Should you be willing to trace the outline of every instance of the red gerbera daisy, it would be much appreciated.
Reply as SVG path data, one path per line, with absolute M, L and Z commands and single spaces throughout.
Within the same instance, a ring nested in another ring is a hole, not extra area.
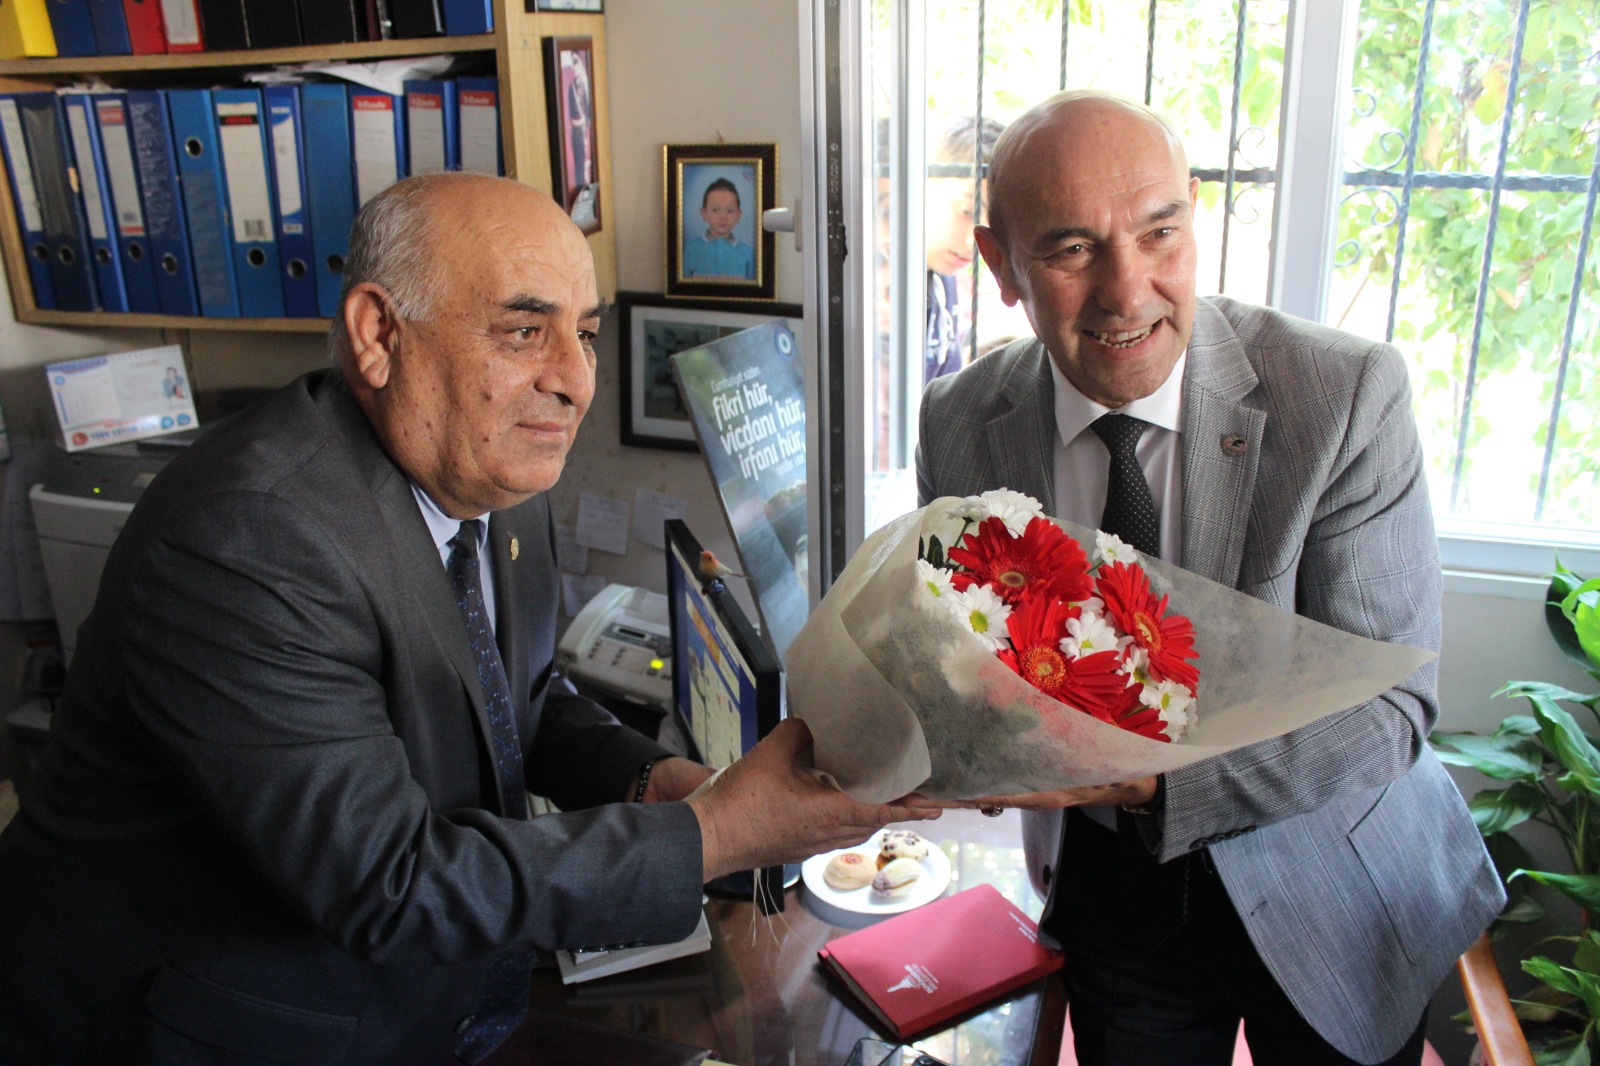
M 1055 598 L 1029 598 L 1022 601 L 1007 618 L 1011 648 L 996 652 L 1001 661 L 1040 691 L 1077 709 L 1108 721 L 1123 704 L 1128 678 L 1119 672 L 1120 656 L 1111 650 L 1075 660 L 1062 653 L 1059 646 L 1067 620 L 1077 615 L 1080 609 Z
M 1092 591 L 1087 556 L 1078 543 L 1048 519 L 1033 518 L 1020 537 L 1012 537 L 1001 518 L 993 517 L 984 520 L 975 531 L 966 535 L 961 546 L 948 549 L 947 558 L 965 568 L 951 575 L 955 588 L 963 590 L 975 582 L 987 584 L 1008 603 L 1015 604 L 1024 594 L 1075 602 L 1087 598 Z
M 1152 594 L 1147 576 L 1141 567 L 1117 562 L 1101 565 L 1098 576 L 1098 590 L 1117 626 L 1148 654 L 1149 674 L 1156 681 L 1168 680 L 1184 685 L 1194 692 L 1198 682 L 1198 669 L 1190 660 L 1199 658 L 1194 646 L 1194 629 L 1188 619 L 1180 615 L 1166 615 L 1168 597 L 1162 596 L 1158 601 Z

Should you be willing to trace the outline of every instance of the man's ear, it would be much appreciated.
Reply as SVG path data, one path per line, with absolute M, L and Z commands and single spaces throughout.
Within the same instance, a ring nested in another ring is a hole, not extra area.
M 356 373 L 368 388 L 380 391 L 387 383 L 392 368 L 391 359 L 398 320 L 387 292 L 380 286 L 367 281 L 353 287 L 345 297 L 342 309 L 344 322 Z
M 1008 263 L 1003 241 L 993 229 L 985 225 L 979 225 L 974 228 L 974 238 L 984 261 L 999 284 L 1002 301 L 1008 306 L 1015 306 L 1020 298 L 1020 294 L 1008 269 Z

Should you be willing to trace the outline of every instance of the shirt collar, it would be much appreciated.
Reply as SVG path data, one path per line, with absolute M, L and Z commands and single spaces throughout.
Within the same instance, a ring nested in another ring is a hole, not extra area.
M 437 548 L 441 554 L 447 556 L 449 542 L 457 535 L 462 520 L 453 518 L 444 513 L 425 491 L 415 483 L 411 482 L 413 494 Z M 481 556 L 487 540 L 487 514 L 476 516 L 480 521 L 478 532 L 478 549 Z
M 1053 358 L 1046 354 L 1055 384 L 1055 413 L 1058 432 L 1063 446 L 1068 445 L 1094 421 L 1112 410 L 1086 397 L 1066 378 Z M 1186 350 L 1178 359 L 1168 377 L 1154 393 L 1131 402 L 1115 410 L 1174 432 L 1181 430 L 1182 383 L 1187 357 Z
M 704 235 L 704 240 L 713 243 L 720 241 L 730 244 L 736 244 L 738 239 L 735 232 L 731 232 L 720 238 L 714 236 L 708 227 Z

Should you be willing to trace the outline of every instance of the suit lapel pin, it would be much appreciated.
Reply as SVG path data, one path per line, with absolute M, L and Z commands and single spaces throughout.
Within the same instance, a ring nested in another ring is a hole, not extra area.
M 510 559 L 514 561 L 518 558 L 520 550 L 519 539 L 513 535 L 510 540 L 509 545 L 509 551 Z
M 1232 432 L 1221 436 L 1220 444 L 1222 452 L 1226 455 L 1233 456 L 1243 455 L 1247 449 L 1247 442 L 1244 436 Z

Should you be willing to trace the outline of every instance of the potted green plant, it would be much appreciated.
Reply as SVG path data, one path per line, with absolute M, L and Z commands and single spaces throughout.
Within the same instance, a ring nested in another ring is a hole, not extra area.
M 1526 700 L 1532 713 L 1507 716 L 1491 736 L 1467 732 L 1436 732 L 1432 738 L 1442 762 L 1475 769 L 1506 785 L 1481 791 L 1468 804 L 1507 887 L 1508 901 L 1494 932 L 1544 919 L 1545 909 L 1529 890 L 1534 882 L 1554 890 L 1578 906 L 1578 929 L 1546 937 L 1538 943 L 1559 948 L 1524 959 L 1520 966 L 1539 983 L 1524 997 L 1513 1000 L 1537 1063 L 1585 1066 L 1600 1056 L 1600 932 L 1594 919 L 1600 911 L 1600 745 L 1600 694 L 1583 694 L 1541 681 L 1510 681 L 1497 694 Z M 1545 619 L 1558 645 L 1600 682 L 1600 579 L 1585 581 L 1558 563 L 1551 584 Z M 1533 855 L 1511 831 L 1526 823 L 1541 825 L 1558 840 L 1570 869 L 1558 871 L 1536 869 Z

